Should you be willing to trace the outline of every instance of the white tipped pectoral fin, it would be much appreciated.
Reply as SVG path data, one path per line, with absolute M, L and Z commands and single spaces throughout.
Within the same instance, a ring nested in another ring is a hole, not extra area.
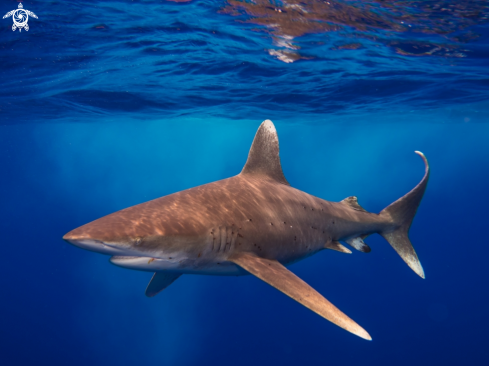
M 151 297 L 156 295 L 167 287 L 174 282 L 177 278 L 181 276 L 181 273 L 175 273 L 155 272 L 145 291 L 146 296 Z
M 421 278 L 425 279 L 426 277 L 423 267 L 418 258 L 416 258 L 416 260 L 412 263 L 407 263 L 410 267 L 410 268 L 414 270 L 414 272 L 420 276 Z
M 344 329 L 366 340 L 371 340 L 370 335 L 361 327 L 327 300 L 310 286 L 277 261 L 261 258 L 251 253 L 238 253 L 231 256 L 229 260 L 277 289 L 326 319 Z

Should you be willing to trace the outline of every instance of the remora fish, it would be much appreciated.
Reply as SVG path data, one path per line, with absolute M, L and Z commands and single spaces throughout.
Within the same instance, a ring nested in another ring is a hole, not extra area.
M 146 295 L 151 297 L 163 290 L 183 274 L 240 275 L 251 273 L 333 323 L 367 340 L 372 340 L 367 332 L 307 284 L 288 270 L 285 266 L 303 259 L 323 249 L 331 249 L 346 253 L 352 253 L 338 241 L 343 241 L 364 253 L 371 250 L 362 240 L 371 233 L 378 233 L 386 239 L 408 265 L 424 279 L 424 272 L 408 236 L 408 232 L 427 185 L 429 174 L 428 162 L 422 153 L 416 152 L 425 162 L 425 176 L 414 189 L 377 214 L 368 212 L 359 205 L 356 197 L 349 197 L 340 202 L 331 202 L 315 197 L 291 187 L 285 178 L 280 163 L 278 137 L 273 123 L 266 119 L 258 129 L 242 172 L 236 176 L 179 192 L 119 211 L 82 226 L 66 234 L 63 239 L 81 248 L 110 255 L 112 263 L 125 268 L 155 272 L 146 290 Z

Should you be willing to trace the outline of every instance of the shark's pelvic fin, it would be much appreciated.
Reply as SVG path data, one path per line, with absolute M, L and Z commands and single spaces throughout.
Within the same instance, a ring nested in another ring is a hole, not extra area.
M 366 331 L 337 308 L 306 283 L 277 261 L 261 258 L 251 253 L 238 253 L 232 255 L 229 260 L 282 292 L 323 317 L 346 330 L 358 336 L 367 340 L 371 340 L 370 336 Z
M 327 249 L 329 249 L 334 250 L 339 252 L 351 254 L 352 252 L 347 248 L 337 241 L 334 241 L 326 243 L 324 247 Z
M 269 120 L 265 120 L 260 126 L 253 141 L 248 157 L 247 161 L 241 173 L 244 175 L 251 175 L 264 176 L 275 180 L 286 185 L 290 185 L 287 181 L 282 170 L 279 154 L 279 145 L 278 136 L 274 124 Z
M 341 201 L 340 202 L 347 205 L 356 210 L 359 211 L 367 212 L 365 209 L 358 204 L 358 201 L 356 196 L 351 196 L 346 198 Z
M 178 273 L 155 272 L 146 289 L 145 293 L 147 297 L 152 297 L 156 295 L 167 287 L 174 282 L 182 274 Z
M 420 152 L 416 150 L 416 154 L 420 155 L 425 164 L 425 174 L 422 180 L 415 188 L 380 212 L 380 215 L 393 222 L 392 226 L 380 233 L 389 243 L 414 272 L 418 274 L 420 277 L 425 278 L 424 271 L 408 236 L 408 232 L 421 200 L 427 186 L 430 171 L 428 162 L 425 156 Z
M 363 237 L 357 237 L 353 238 L 350 238 L 345 240 L 346 243 L 351 246 L 357 250 L 365 253 L 369 253 L 371 250 L 371 248 L 366 244 L 364 242 L 362 238 Z

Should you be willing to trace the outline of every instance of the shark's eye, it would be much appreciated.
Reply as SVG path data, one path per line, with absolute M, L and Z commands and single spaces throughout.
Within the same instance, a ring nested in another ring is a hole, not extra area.
M 140 237 L 136 237 L 134 240 L 135 245 L 140 245 L 142 242 L 142 238 Z

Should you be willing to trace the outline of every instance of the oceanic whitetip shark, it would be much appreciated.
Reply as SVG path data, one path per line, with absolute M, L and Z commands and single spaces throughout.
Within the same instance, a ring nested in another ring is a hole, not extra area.
M 82 226 L 66 234 L 63 239 L 81 248 L 110 255 L 112 263 L 125 268 L 155 272 L 146 290 L 146 296 L 152 297 L 167 287 L 183 274 L 198 274 L 234 276 L 252 274 L 274 287 L 333 323 L 367 340 L 372 340 L 367 332 L 306 283 L 285 267 L 327 248 L 346 253 L 352 253 L 339 242 L 344 242 L 363 253 L 371 250 L 362 240 L 370 234 L 377 233 L 384 237 L 413 271 L 424 279 L 424 272 L 408 236 L 408 232 L 427 185 L 429 174 L 428 162 L 422 153 L 416 152 L 425 162 L 425 176 L 415 188 L 377 214 L 368 212 L 359 205 L 355 196 L 349 197 L 339 202 L 331 202 L 315 197 L 290 186 L 283 174 L 279 154 L 279 144 L 276 129 L 271 121 L 266 120 L 260 126 L 253 141 L 246 164 L 239 175 L 182 191 L 119 211 Z

